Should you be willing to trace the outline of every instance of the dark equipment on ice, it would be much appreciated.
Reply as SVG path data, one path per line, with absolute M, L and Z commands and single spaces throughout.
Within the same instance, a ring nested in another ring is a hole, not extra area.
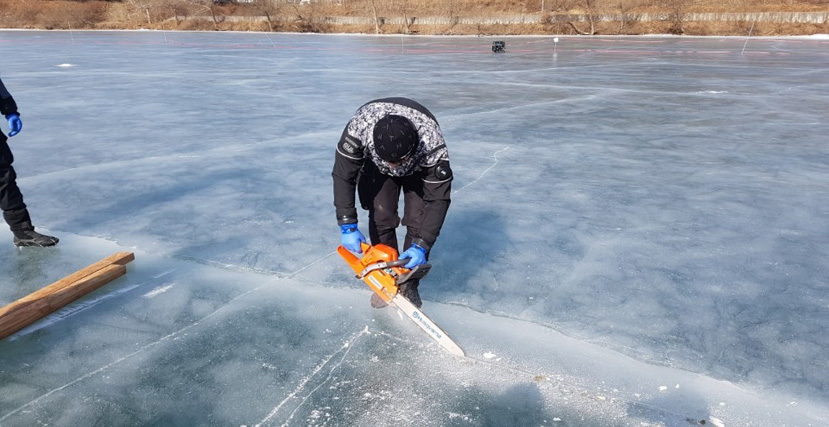
M 497 53 L 504 52 L 505 48 L 505 42 L 503 41 L 494 41 L 492 44 L 492 51 L 493 53 Z

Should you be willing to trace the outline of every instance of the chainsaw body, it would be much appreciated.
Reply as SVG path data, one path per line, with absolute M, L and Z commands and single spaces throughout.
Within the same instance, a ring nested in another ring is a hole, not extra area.
M 397 294 L 399 285 L 407 281 L 422 278 L 432 267 L 428 264 L 418 266 L 412 269 L 407 269 L 402 266 L 407 263 L 408 259 L 399 260 L 397 250 L 384 244 L 370 245 L 362 242 L 363 257 L 359 258 L 343 246 L 339 246 L 337 250 L 340 255 L 354 271 L 357 277 L 361 279 L 386 302 L 390 302 Z

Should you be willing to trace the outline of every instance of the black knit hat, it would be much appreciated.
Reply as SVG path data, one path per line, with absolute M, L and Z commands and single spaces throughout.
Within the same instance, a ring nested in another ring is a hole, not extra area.
M 376 152 L 381 159 L 390 162 L 398 162 L 405 157 L 414 151 L 418 144 L 419 139 L 418 134 L 414 126 L 409 120 L 404 117 L 396 115 L 389 115 L 379 120 L 373 129 L 374 147 Z

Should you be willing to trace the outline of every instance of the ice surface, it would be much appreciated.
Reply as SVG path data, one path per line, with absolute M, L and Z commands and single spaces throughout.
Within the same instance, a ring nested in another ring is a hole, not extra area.
M 58 248 L 16 250 L 5 227 L 0 234 L 0 293 L 2 306 L 118 250 L 137 252 L 127 275 L 0 343 L 0 426 L 154 425 L 475 426 L 643 426 L 647 425 L 820 426 L 829 424 L 829 283 L 829 146 L 829 39 L 820 38 L 558 37 L 388 37 L 231 33 L 2 31 L 0 75 L 20 106 L 25 129 L 10 141 L 21 186 L 37 226 L 62 238 Z M 455 360 L 394 311 L 369 309 L 369 292 L 334 253 L 339 238 L 333 214 L 330 174 L 336 140 L 354 110 L 369 99 L 406 95 L 433 109 L 445 133 L 455 176 L 452 207 L 432 257 L 433 269 L 421 288 L 425 311 L 465 349 L 468 359 Z M 506 53 L 491 54 L 491 41 L 506 40 Z

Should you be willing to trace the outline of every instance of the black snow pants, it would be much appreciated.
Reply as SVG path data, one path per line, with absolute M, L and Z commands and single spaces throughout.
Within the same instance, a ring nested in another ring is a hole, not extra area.
M 413 240 L 418 234 L 418 229 L 422 222 L 425 204 L 423 199 L 422 176 L 418 173 L 402 177 L 394 177 L 382 174 L 372 162 L 366 161 L 362 169 L 358 181 L 358 193 L 361 207 L 369 212 L 369 235 L 372 244 L 383 243 L 401 252 L 397 238 L 396 229 L 401 223 L 398 211 L 400 193 L 403 192 L 404 212 L 402 224 L 407 227 L 403 248 L 403 252 L 409 248 Z
M 12 166 L 13 156 L 7 141 L 7 137 L 0 131 L 0 210 L 2 210 L 4 218 L 12 230 L 20 230 L 32 228 L 31 220 L 20 190 L 16 183 L 16 173 Z

